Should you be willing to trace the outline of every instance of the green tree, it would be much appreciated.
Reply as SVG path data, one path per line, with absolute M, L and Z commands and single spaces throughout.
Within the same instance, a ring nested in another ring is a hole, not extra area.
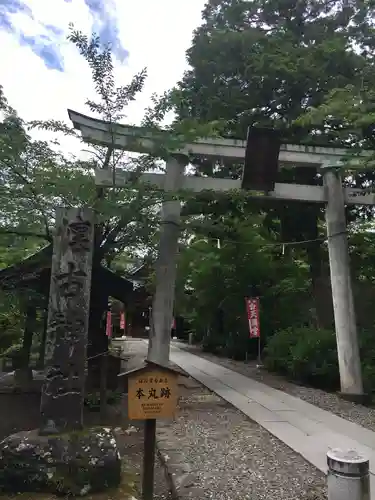
M 187 54 L 191 69 L 186 72 L 173 95 L 179 120 L 190 117 L 201 123 L 214 121 L 219 122 L 224 135 L 228 137 L 244 138 L 249 125 L 273 126 L 282 129 L 284 141 L 318 144 L 344 144 L 337 132 L 342 125 L 341 121 L 330 123 L 296 123 L 297 119 L 312 107 L 318 107 L 330 91 L 338 87 L 343 88 L 349 84 L 355 89 L 361 88 L 364 73 L 373 82 L 372 61 L 375 40 L 372 31 L 373 4 L 357 1 L 259 0 L 209 0 L 203 12 L 203 23 L 195 32 L 192 45 Z M 281 238 L 285 241 L 319 239 L 322 235 L 319 220 L 322 214 L 319 207 L 299 204 L 297 211 L 295 205 L 281 203 L 274 208 L 267 208 L 269 215 L 265 222 L 275 228 L 274 221 L 278 218 Z M 332 311 L 324 247 L 318 241 L 306 247 L 319 324 L 330 327 L 332 320 Z M 321 182 L 315 169 L 296 169 L 280 172 L 278 181 L 315 184 Z M 236 166 L 226 164 L 214 169 L 218 175 L 236 175 Z M 199 172 L 214 168 L 208 162 L 199 162 Z
M 189 320 L 197 341 L 203 339 L 207 349 L 223 352 L 227 355 L 244 358 L 246 352 L 256 354 L 257 344 L 248 340 L 248 325 L 246 320 L 245 297 L 254 292 L 260 297 L 262 341 L 276 330 L 293 324 L 300 325 L 305 323 L 309 313 L 308 269 L 298 249 L 282 256 L 282 248 L 263 226 L 263 216 L 250 214 L 244 208 L 241 214 L 229 212 L 218 226 L 208 234 L 207 228 L 201 227 L 200 234 L 196 232 L 184 242 L 180 259 L 176 303 L 176 312 L 183 315 Z M 242 206 L 238 201 L 237 209 Z
M 116 150 L 111 146 L 90 145 L 88 159 L 84 161 L 79 158 L 61 152 L 57 141 L 48 142 L 33 140 L 28 131 L 36 127 L 80 138 L 75 130 L 56 120 L 24 122 L 10 106 L 1 90 L 0 105 L 4 117 L 0 123 L 0 158 L 1 172 L 0 199 L 2 207 L 2 218 L 0 222 L 0 232 L 29 238 L 27 248 L 29 252 L 52 240 L 55 206 L 92 206 L 96 212 L 94 267 L 103 264 L 110 266 L 116 258 L 125 252 L 130 255 L 139 253 L 152 244 L 158 218 L 159 195 L 137 182 L 138 174 L 155 163 L 152 157 L 129 158 L 124 152 Z M 128 103 L 134 100 L 142 88 L 146 75 L 145 69 L 136 75 L 128 85 L 116 86 L 110 46 L 102 46 L 98 37 L 94 35 L 90 38 L 71 27 L 70 40 L 77 48 L 90 67 L 98 99 L 85 101 L 90 110 L 110 123 L 120 120 Z M 90 325 L 90 338 L 92 350 L 102 352 L 106 338 L 101 328 L 101 317 L 108 303 L 101 291 L 102 284 L 93 282 L 91 298 Z M 134 172 L 134 181 L 129 183 L 128 189 L 103 190 L 95 187 L 93 173 L 96 168 L 115 169 Z

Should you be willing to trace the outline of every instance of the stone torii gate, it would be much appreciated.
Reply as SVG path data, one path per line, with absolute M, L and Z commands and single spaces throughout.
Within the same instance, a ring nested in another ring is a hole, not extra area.
M 229 139 L 203 138 L 173 151 L 167 161 L 165 174 L 148 173 L 142 174 L 140 180 L 170 192 L 176 192 L 182 189 L 198 192 L 203 190 L 226 191 L 251 188 L 246 194 L 252 198 L 291 200 L 326 204 L 326 220 L 334 311 L 342 396 L 355 399 L 363 397 L 363 387 L 350 272 L 345 213 L 345 204 L 375 205 L 375 194 L 358 189 L 343 188 L 339 170 L 346 168 L 353 170 L 363 167 L 363 162 L 372 152 L 365 152 L 358 158 L 346 161 L 348 150 L 336 148 L 310 147 L 288 144 L 273 148 L 276 153 L 276 166 L 281 165 L 285 168 L 301 167 L 320 168 L 323 174 L 324 186 L 272 183 L 272 189 L 252 189 L 251 185 L 246 185 L 247 170 L 246 163 L 251 160 L 251 153 L 257 159 L 257 148 L 249 149 L 249 142 Z M 180 201 L 168 201 L 163 203 L 161 232 L 156 277 L 157 281 L 152 311 L 152 330 L 150 336 L 148 359 L 160 363 L 167 363 L 169 359 L 170 339 L 170 326 L 172 321 L 179 229 Z M 69 110 L 69 116 L 75 128 L 80 131 L 84 141 L 134 152 L 153 153 L 168 140 L 169 134 L 165 132 L 151 132 L 143 128 L 104 122 Z M 183 175 L 190 155 L 215 160 L 223 158 L 245 163 L 243 180 L 221 179 Z M 129 179 L 130 173 L 96 170 L 96 184 L 105 187 L 125 187 Z

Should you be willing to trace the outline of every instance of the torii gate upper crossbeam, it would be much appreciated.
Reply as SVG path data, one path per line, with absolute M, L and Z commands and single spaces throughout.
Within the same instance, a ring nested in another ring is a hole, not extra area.
M 132 152 L 151 153 L 160 145 L 164 144 L 170 135 L 168 132 L 153 131 L 151 132 L 144 128 L 117 124 L 110 124 L 102 120 L 95 119 L 68 109 L 69 116 L 75 128 L 81 132 L 83 138 L 89 142 L 105 145 L 111 145 L 115 148 L 122 149 Z M 343 159 L 351 153 L 350 149 L 315 147 L 287 144 L 283 144 L 280 149 L 279 164 L 285 167 L 289 166 L 320 167 L 323 163 L 337 166 L 343 165 Z M 181 149 L 174 151 L 175 153 L 215 159 L 225 158 L 233 160 L 245 161 L 245 141 L 240 140 L 217 138 L 200 138 L 192 143 L 184 145 Z M 358 158 L 352 159 L 347 167 L 351 169 L 363 168 L 363 160 L 375 153 L 371 151 L 366 151 Z

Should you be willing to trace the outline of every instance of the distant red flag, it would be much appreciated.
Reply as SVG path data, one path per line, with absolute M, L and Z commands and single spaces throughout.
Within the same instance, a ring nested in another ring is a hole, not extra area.
M 175 331 L 176 327 L 176 322 L 174 316 L 173 318 L 171 328 L 172 329 L 174 329 Z
M 245 298 L 246 304 L 247 313 L 249 328 L 249 334 L 250 338 L 260 338 L 260 332 L 259 309 L 259 298 Z
M 120 317 L 120 329 L 125 330 L 125 324 L 126 326 L 125 319 L 125 312 L 121 312 Z

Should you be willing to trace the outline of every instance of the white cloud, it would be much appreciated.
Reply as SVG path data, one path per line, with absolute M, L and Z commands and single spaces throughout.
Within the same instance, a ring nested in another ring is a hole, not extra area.
M 204 0 L 161 0 L 156 2 L 151 0 L 139 0 L 129 9 L 126 1 L 122 2 L 120 0 L 118 4 L 120 35 L 130 54 L 128 62 L 129 66 L 127 70 L 128 74 L 138 71 L 144 66 L 148 67 L 148 77 L 143 95 L 138 103 L 133 106 L 129 118 L 136 123 L 141 119 L 141 102 L 143 106 L 147 105 L 150 95 L 154 92 L 160 93 L 174 85 L 182 75 L 187 66 L 185 54 L 190 45 L 193 31 L 201 22 L 201 11 L 204 5 Z
M 66 41 L 69 22 L 73 22 L 76 28 L 90 34 L 95 25 L 95 21 L 84 0 L 56 0 L 47 3 L 43 0 L 27 0 L 27 5 L 33 13 L 34 21 L 24 13 L 14 13 L 11 18 L 17 32 L 0 31 L 0 43 L 2 54 L 2 63 L 0 67 L 0 81 L 10 102 L 26 120 L 50 118 L 64 120 L 68 123 L 66 108 L 88 113 L 84 106 L 85 97 L 94 96 L 89 69 L 73 45 Z M 124 63 L 115 65 L 119 84 L 128 82 L 132 75 L 144 67 L 148 68 L 148 77 L 144 91 L 137 101 L 130 106 L 127 115 L 127 122 L 137 124 L 143 116 L 144 109 L 149 103 L 150 96 L 154 92 L 160 93 L 172 87 L 181 76 L 186 68 L 185 51 L 190 45 L 193 30 L 200 24 L 201 12 L 205 0 L 149 0 L 113 0 L 116 8 L 118 35 L 124 48 L 129 51 L 129 57 Z M 33 52 L 30 47 L 19 43 L 20 32 L 26 36 L 44 35 L 47 24 L 62 29 L 62 34 L 53 34 L 54 48 L 59 51 L 64 61 L 64 72 L 48 69 L 41 58 Z M 69 149 L 78 147 L 70 141 L 63 143 Z

